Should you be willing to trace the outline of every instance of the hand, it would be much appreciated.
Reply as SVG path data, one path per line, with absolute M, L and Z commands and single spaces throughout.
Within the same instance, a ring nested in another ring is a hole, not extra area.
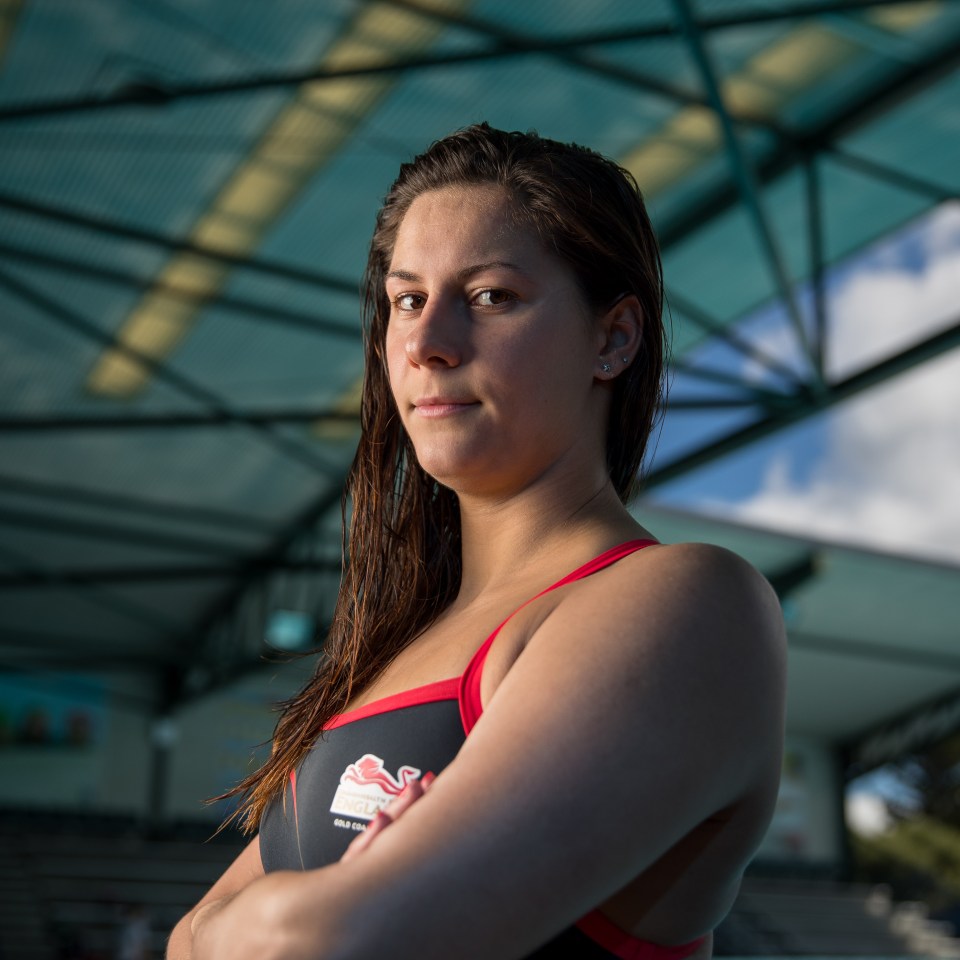
M 400 795 L 379 811 L 363 832 L 355 837 L 341 858 L 342 863 L 354 858 L 367 848 L 382 831 L 392 824 L 418 800 L 427 793 L 435 778 L 433 773 L 428 772 L 421 779 L 412 781 L 406 786 Z
M 325 873 L 321 871 L 275 871 L 251 883 L 235 895 L 205 904 L 193 917 L 191 928 L 193 935 L 193 960 L 311 960 L 317 956 L 317 929 L 315 925 L 315 905 L 303 906 L 304 881 L 312 874 Z M 427 792 L 435 777 L 428 773 L 418 781 L 414 781 L 356 837 L 342 857 L 341 862 L 352 859 L 365 850 L 384 829 L 394 822 Z

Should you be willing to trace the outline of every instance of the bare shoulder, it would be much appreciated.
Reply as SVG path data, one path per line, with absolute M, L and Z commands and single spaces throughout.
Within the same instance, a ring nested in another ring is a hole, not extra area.
M 786 662 L 785 630 L 779 601 L 768 581 L 751 565 L 729 550 L 706 543 L 649 546 L 576 583 L 529 639 L 525 658 L 538 658 L 544 675 L 563 674 L 568 663 L 575 664 L 574 679 L 580 682 L 592 676 L 609 680 L 611 675 L 634 678 L 637 687 L 666 696 L 678 695 L 709 708 L 745 696 L 758 706 L 772 697 L 772 710 L 784 697 Z
M 554 690 L 565 689 L 570 698 L 575 684 L 586 690 L 607 727 L 624 721 L 644 731 L 670 717 L 670 735 L 688 756 L 698 756 L 704 770 L 719 758 L 727 769 L 716 781 L 742 785 L 751 779 L 778 767 L 786 684 L 786 639 L 780 604 L 770 584 L 754 567 L 729 550 L 707 544 L 689 543 L 645 548 L 582 582 L 582 589 L 565 599 L 529 644 L 538 661 L 539 676 L 549 676 Z M 725 777 L 740 768 L 742 777 Z
M 722 547 L 704 543 L 682 543 L 650 547 L 628 557 L 607 569 L 604 579 L 597 578 L 584 602 L 607 603 L 613 598 L 624 622 L 632 627 L 632 632 L 651 637 L 661 633 L 676 637 L 679 630 L 690 645 L 700 648 L 722 646 L 728 654 L 739 648 L 744 652 L 755 651 L 758 645 L 766 647 L 772 656 L 782 656 L 785 651 L 785 636 L 779 600 L 770 584 L 756 568 L 736 554 Z
M 776 597 L 769 583 L 757 569 L 737 554 L 723 547 L 708 543 L 688 542 L 651 546 L 610 567 L 611 574 L 621 570 L 626 577 L 656 578 L 661 588 L 671 582 L 678 587 L 704 594 L 715 593 L 722 596 L 727 589 L 735 588 L 738 600 L 752 594 L 757 602 L 772 602 L 776 607 Z
M 711 815 L 756 797 L 771 798 L 779 775 L 784 719 L 786 648 L 780 605 L 769 583 L 748 563 L 727 550 L 702 543 L 647 547 L 575 583 L 533 630 L 525 647 L 490 698 L 485 713 L 464 747 L 463 757 L 484 766 L 488 754 L 502 757 L 519 750 L 527 764 L 531 756 L 546 758 L 543 774 L 566 796 L 577 797 L 578 784 L 608 783 L 610 765 L 615 765 L 625 791 L 623 802 L 651 831 L 659 857 L 663 838 L 679 840 Z M 653 863 L 638 852 L 638 863 Z

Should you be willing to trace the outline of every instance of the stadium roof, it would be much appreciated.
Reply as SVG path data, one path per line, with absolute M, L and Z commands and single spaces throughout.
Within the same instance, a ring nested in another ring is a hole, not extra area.
M 148 679 L 158 711 L 212 690 L 261 662 L 265 638 L 294 647 L 307 621 L 323 624 L 338 580 L 340 491 L 356 436 L 361 359 L 357 288 L 376 208 L 399 166 L 432 140 L 477 119 L 591 145 L 631 168 L 646 193 L 661 240 L 674 327 L 674 388 L 649 482 L 654 489 L 939 356 L 960 344 L 959 322 L 839 379 L 830 373 L 827 278 L 846 258 L 960 193 L 960 2 L 600 0 L 588 4 L 553 0 L 359 0 L 248 2 L 5 0 L 0 18 L 0 669 L 136 673 Z M 843 740 L 960 687 L 958 570 L 684 516 L 647 504 L 643 514 L 663 539 L 717 539 L 752 559 L 784 594 L 791 632 L 790 729 Z M 773 355 L 743 322 L 772 310 L 794 347 Z M 704 363 L 704 344 L 720 344 L 745 363 L 731 368 Z

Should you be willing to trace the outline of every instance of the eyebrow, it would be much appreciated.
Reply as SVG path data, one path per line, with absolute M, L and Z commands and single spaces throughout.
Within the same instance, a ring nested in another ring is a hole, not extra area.
M 512 270 L 525 275 L 526 271 L 518 265 L 509 261 L 494 260 L 469 266 L 459 271 L 456 276 L 458 280 L 463 280 L 490 269 L 496 268 Z M 405 270 L 400 269 L 389 271 L 384 279 L 396 278 L 408 282 L 420 282 L 424 279 L 418 274 Z

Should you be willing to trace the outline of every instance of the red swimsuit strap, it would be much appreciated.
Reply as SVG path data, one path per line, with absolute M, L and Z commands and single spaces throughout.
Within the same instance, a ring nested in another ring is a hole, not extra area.
M 611 565 L 624 557 L 650 545 L 656 545 L 658 541 L 650 539 L 637 539 L 620 544 L 597 556 L 524 602 L 503 621 L 484 642 L 474 655 L 460 679 L 459 696 L 461 717 L 465 733 L 469 734 L 483 711 L 480 693 L 480 685 L 483 667 L 488 653 L 496 637 L 509 620 L 526 606 L 545 594 L 573 582 L 589 576 Z

